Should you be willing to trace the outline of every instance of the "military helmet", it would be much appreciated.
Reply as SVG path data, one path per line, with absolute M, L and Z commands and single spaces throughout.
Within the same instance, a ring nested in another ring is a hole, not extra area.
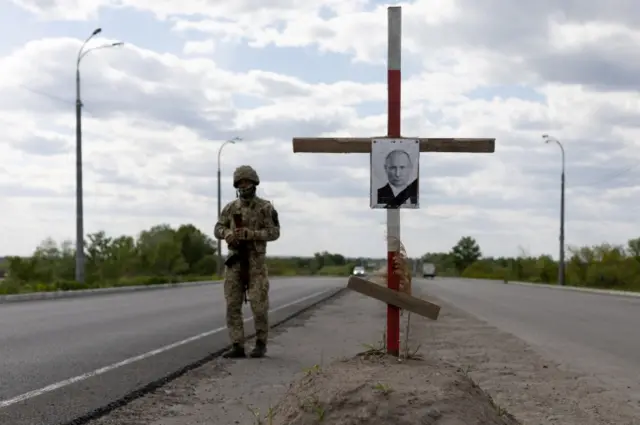
M 233 174 L 233 185 L 236 189 L 240 180 L 246 179 L 253 182 L 256 186 L 259 185 L 260 181 L 257 173 L 251 166 L 247 165 L 242 165 L 237 167 Z

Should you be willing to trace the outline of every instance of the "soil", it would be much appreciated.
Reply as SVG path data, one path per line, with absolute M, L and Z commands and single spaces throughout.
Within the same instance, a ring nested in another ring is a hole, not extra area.
M 293 385 L 273 412 L 273 425 L 316 425 L 320 423 L 330 425 L 384 424 L 409 425 L 520 425 L 518 421 L 504 409 L 498 405 L 459 368 L 435 359 L 398 361 L 385 355 L 366 355 L 334 363 L 326 369 L 311 370 Z

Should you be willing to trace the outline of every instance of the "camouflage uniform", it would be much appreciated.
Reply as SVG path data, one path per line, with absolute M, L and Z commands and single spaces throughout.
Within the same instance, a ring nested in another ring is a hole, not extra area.
M 259 177 L 252 167 L 245 165 L 237 168 L 233 176 L 234 187 L 238 190 L 239 197 L 224 207 L 215 226 L 214 234 L 217 239 L 225 239 L 235 232 L 234 214 L 241 214 L 244 232 L 240 239 L 248 241 L 249 249 L 249 288 L 247 296 L 253 315 L 256 333 L 256 346 L 250 356 L 261 357 L 265 354 L 268 334 L 269 284 L 266 262 L 266 242 L 278 240 L 280 233 L 280 227 L 277 212 L 270 202 L 255 195 L 256 187 L 259 183 Z M 242 309 L 244 290 L 240 277 L 240 262 L 236 262 L 233 266 L 225 268 L 224 291 L 226 302 L 226 321 L 233 347 L 223 356 L 228 357 L 244 357 L 244 331 Z M 252 183 L 249 188 L 238 188 L 240 180 L 247 180 Z M 229 249 L 230 256 L 237 252 L 231 245 Z

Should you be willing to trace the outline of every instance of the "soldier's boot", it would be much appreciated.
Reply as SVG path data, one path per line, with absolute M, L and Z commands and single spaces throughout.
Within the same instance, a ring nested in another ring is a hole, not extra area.
M 266 351 L 267 351 L 265 342 L 261 340 L 256 340 L 256 342 L 255 346 L 250 353 L 250 357 L 255 358 L 265 357 Z
M 243 345 L 238 343 L 234 343 L 230 349 L 223 353 L 223 358 L 245 358 L 246 356 L 245 349 Z

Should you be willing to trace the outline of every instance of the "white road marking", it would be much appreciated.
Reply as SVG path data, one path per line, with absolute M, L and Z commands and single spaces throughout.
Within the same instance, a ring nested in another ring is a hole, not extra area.
M 134 357 L 129 358 L 114 364 L 109 365 L 87 373 L 63 380 L 39 389 L 30 391 L 15 397 L 6 400 L 0 401 L 0 409 L 57 390 L 75 383 L 83 381 L 96 376 L 101 375 L 116 369 L 154 356 L 181 346 L 198 340 L 220 332 L 226 330 L 226 325 L 194 336 L 162 347 Z M 271 310 L 268 312 L 271 314 L 320 295 L 326 293 L 334 291 L 334 289 L 317 292 Z M 243 321 L 246 322 L 252 320 L 251 316 Z

